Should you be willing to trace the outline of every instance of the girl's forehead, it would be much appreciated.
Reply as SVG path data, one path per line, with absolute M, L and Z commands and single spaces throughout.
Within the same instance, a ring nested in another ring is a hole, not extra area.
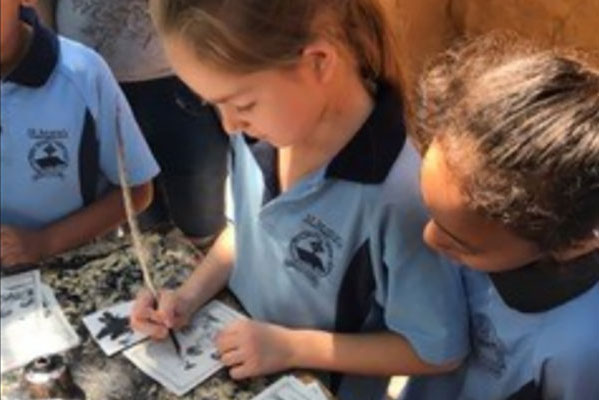
M 197 93 L 208 100 L 225 98 L 247 89 L 256 78 L 249 74 L 235 73 L 202 60 L 190 44 L 177 36 L 169 36 L 164 42 L 166 51 L 172 66 L 179 77 L 190 87 Z

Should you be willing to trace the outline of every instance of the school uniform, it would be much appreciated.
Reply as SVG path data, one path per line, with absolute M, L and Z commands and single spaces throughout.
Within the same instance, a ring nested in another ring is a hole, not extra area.
M 56 35 L 39 24 L 32 9 L 22 8 L 20 17 L 33 28 L 33 37 L 29 51 L 16 69 L 2 81 L 1 86 L 0 185 L 0 217 L 2 224 L 31 229 L 39 229 L 92 203 L 112 185 L 118 185 L 116 134 L 117 126 L 122 132 L 128 183 L 133 186 L 148 182 L 159 172 L 159 168 L 142 136 L 125 99 L 104 61 L 93 51 L 81 45 Z
M 458 371 L 446 375 L 413 379 L 408 385 L 403 395 L 404 400 L 588 400 L 599 399 L 599 251 L 582 261 L 560 268 L 544 265 L 537 265 L 499 274 L 490 274 L 469 270 L 463 272 L 471 309 L 472 343 L 473 352 Z
M 213 107 L 205 104 L 175 75 L 165 54 L 160 37 L 151 19 L 147 0 L 85 0 L 56 0 L 56 29 L 59 34 L 84 44 L 96 50 L 107 62 L 120 85 L 132 109 L 136 119 L 161 169 L 161 173 L 156 182 L 157 189 L 153 204 L 140 216 L 140 224 L 150 224 L 170 218 L 185 235 L 197 238 L 207 238 L 220 232 L 225 224 L 223 199 L 227 169 L 228 138 Z
M 352 333 L 391 331 L 404 336 L 424 360 L 436 364 L 459 360 L 468 352 L 466 303 L 458 270 L 428 249 L 422 241 L 422 230 L 428 218 L 420 197 L 419 182 L 420 158 L 406 137 L 400 100 L 393 90 L 382 84 L 378 91 L 374 110 L 366 122 L 347 145 L 325 166 L 301 180 L 284 193 L 280 193 L 276 169 L 277 151 L 269 144 L 239 135 L 232 139 L 231 176 L 236 242 L 236 259 L 229 285 L 253 318 L 290 327 Z M 324 377 L 335 394 L 341 399 L 382 399 L 389 379 L 332 374 Z

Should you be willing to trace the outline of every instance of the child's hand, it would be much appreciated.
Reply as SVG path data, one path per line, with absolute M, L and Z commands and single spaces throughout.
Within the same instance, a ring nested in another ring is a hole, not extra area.
M 11 266 L 19 264 L 35 263 L 41 260 L 45 243 L 41 233 L 37 231 L 33 231 L 2 225 L 0 228 L 0 258 L 2 266 Z
M 164 290 L 159 293 L 158 308 L 152 295 L 147 289 L 142 289 L 138 294 L 133 307 L 130 319 L 131 325 L 134 330 L 144 333 L 157 340 L 165 339 L 168 335 L 169 329 L 177 329 L 186 325 L 192 312 L 193 312 L 191 302 L 175 290 Z
M 230 376 L 237 380 L 274 373 L 291 368 L 292 348 L 290 336 L 294 332 L 289 329 L 270 324 L 247 320 L 233 323 L 222 330 L 215 339 L 223 364 L 230 368 Z

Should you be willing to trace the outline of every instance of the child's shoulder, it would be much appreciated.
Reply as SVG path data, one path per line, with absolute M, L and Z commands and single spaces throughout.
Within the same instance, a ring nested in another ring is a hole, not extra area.
M 539 336 L 537 342 L 538 356 L 564 369 L 577 368 L 583 365 L 599 367 L 599 283 L 590 289 L 573 299 L 548 313 L 544 317 L 544 322 L 542 331 Z
M 421 159 L 419 154 L 409 140 L 407 140 L 401 150 L 380 189 L 379 194 L 379 206 L 389 210 L 393 210 L 403 215 L 413 212 L 425 215 L 427 215 L 421 195 L 419 178 Z
M 60 53 L 57 68 L 57 72 L 76 85 L 83 89 L 92 83 L 98 82 L 111 77 L 111 73 L 109 68 L 103 58 L 91 48 L 67 38 L 59 36 L 59 41 Z
M 565 398 L 564 393 L 572 393 L 568 398 L 598 398 L 599 392 L 599 383 L 597 379 L 597 371 L 599 371 L 599 285 L 595 285 L 591 290 L 565 305 L 558 318 L 546 327 L 537 344 L 537 361 L 542 367 L 542 380 L 546 382 L 547 392 L 555 394 L 555 398 Z
M 82 103 L 91 111 L 92 115 L 97 116 L 101 107 L 103 97 L 107 97 L 103 94 L 118 90 L 118 86 L 107 64 L 101 56 L 92 49 L 84 45 L 63 37 L 59 36 L 59 57 L 55 72 L 55 80 L 59 85 L 64 84 L 68 85 L 71 89 L 62 93 L 71 93 L 71 96 L 77 96 Z

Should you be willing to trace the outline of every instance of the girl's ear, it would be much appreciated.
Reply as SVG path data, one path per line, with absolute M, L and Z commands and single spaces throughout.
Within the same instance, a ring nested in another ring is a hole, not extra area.
M 323 83 L 327 83 L 333 78 L 339 59 L 339 52 L 336 46 L 326 40 L 318 39 L 304 48 L 302 52 L 302 60 L 308 68 L 312 70 L 316 79 Z
M 590 237 L 585 240 L 573 245 L 567 249 L 554 252 L 551 252 L 551 254 L 556 260 L 561 261 L 565 261 L 577 258 L 593 251 L 599 250 L 599 229 L 594 229 Z

